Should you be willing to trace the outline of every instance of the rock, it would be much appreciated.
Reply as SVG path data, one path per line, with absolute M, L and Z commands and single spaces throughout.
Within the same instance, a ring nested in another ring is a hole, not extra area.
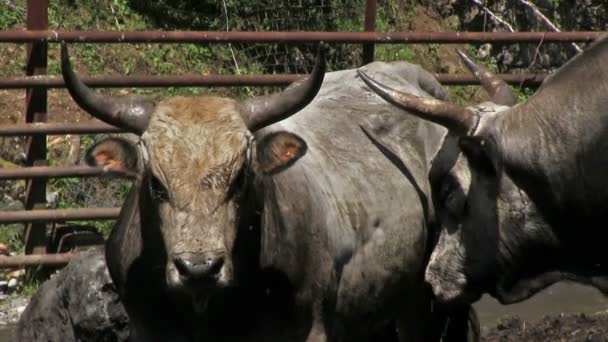
M 9 160 L 21 163 L 25 161 L 24 149 L 25 141 L 25 137 L 21 136 L 22 137 L 0 137 L 0 159 L 5 160 Z M 1 168 L 6 168 L 6 165 L 0 165 Z M 2 164 L 1 160 L 0 164 Z
M 14 293 L 10 295 L 2 294 L 0 297 L 0 322 L 4 324 L 15 324 L 20 316 L 19 308 L 24 307 L 28 302 L 28 298 L 18 295 Z
M 0 255 L 9 255 L 9 250 L 7 245 L 3 243 L 0 243 Z
M 27 306 L 28 305 L 24 305 L 16 307 L 15 311 L 16 311 L 19 316 L 21 316 L 23 312 L 24 312 Z
M 18 280 L 15 278 L 10 278 L 7 285 L 9 290 L 15 289 L 18 284 Z
M 0 194 L 0 211 L 16 211 L 23 210 L 24 206 L 22 202 L 18 201 L 6 194 Z
M 476 57 L 479 59 L 484 59 L 490 55 L 491 54 L 492 46 L 491 44 L 487 43 L 482 45 L 481 46 L 478 51 Z
M 21 269 L 17 270 L 6 273 L 6 278 L 20 278 L 24 277 L 26 273 L 25 269 Z
M 19 320 L 16 331 L 16 341 L 66 341 L 127 341 L 129 336 L 127 315 L 120 301 L 109 276 L 104 257 L 103 248 L 92 248 L 82 252 L 65 267 L 49 280 L 45 281 L 32 298 Z
M 46 199 L 46 208 L 56 209 L 58 207 L 59 201 L 59 193 L 56 191 L 48 191 L 48 189 L 47 188 Z

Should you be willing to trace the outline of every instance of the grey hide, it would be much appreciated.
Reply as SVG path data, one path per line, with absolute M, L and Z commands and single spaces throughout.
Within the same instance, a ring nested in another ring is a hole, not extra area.
M 424 324 L 423 308 L 429 303 L 421 280 L 429 247 L 427 242 L 429 235 L 427 223 L 432 215 L 429 194 L 428 174 L 431 161 L 439 148 L 446 130 L 439 126 L 411 117 L 401 115 L 400 111 L 373 94 L 356 75 L 355 69 L 328 73 L 321 89 L 314 101 L 297 114 L 256 134 L 256 139 L 272 131 L 286 130 L 300 135 L 308 144 L 307 154 L 287 170 L 263 181 L 266 209 L 263 216 L 261 265 L 281 269 L 300 290 L 296 297 L 300 303 L 313 306 L 313 311 L 329 307 L 334 328 L 342 332 L 367 331 L 378 322 L 393 317 L 401 317 L 408 334 L 413 337 Z M 388 84 L 416 95 L 445 97 L 443 90 L 432 76 L 417 66 L 403 62 L 388 64 L 377 61 L 361 69 Z M 390 140 L 399 148 L 395 151 L 408 167 L 409 173 L 399 169 L 383 156 L 364 134 L 362 127 L 384 140 Z M 322 321 L 315 321 L 312 328 L 322 330 Z M 322 311 L 313 314 L 319 320 L 323 317 Z

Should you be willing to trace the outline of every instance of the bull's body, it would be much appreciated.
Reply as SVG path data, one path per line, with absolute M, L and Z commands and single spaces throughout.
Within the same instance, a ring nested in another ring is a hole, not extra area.
M 307 154 L 287 170 L 272 176 L 255 175 L 254 188 L 249 194 L 248 211 L 262 210 L 261 218 L 251 215 L 241 223 L 235 255 L 236 274 L 241 274 L 238 287 L 214 297 L 202 316 L 191 310 L 189 299 L 166 295 L 162 266 L 166 262 L 155 217 L 146 212 L 147 205 L 135 189 L 123 209 L 120 220 L 109 241 L 107 256 L 109 267 L 117 285 L 124 291 L 124 299 L 133 321 L 148 338 L 183 334 L 184 338 L 209 335 L 222 340 L 237 339 L 272 340 L 269 334 L 282 339 L 304 340 L 308 336 L 366 336 L 390 320 L 399 319 L 407 339 L 415 340 L 421 337 L 427 323 L 430 298 L 422 282 L 424 266 L 428 256 L 428 225 L 431 213 L 427 201 L 429 164 L 440 145 L 445 129 L 412 117 L 401 116 L 399 111 L 370 93 L 352 70 L 327 74 L 322 88 L 314 101 L 298 114 L 256 133 L 255 137 L 258 141 L 271 132 L 284 129 L 297 133 L 308 143 Z M 444 96 L 438 83 L 418 67 L 405 63 L 386 64 L 374 63 L 364 69 L 390 83 L 416 94 L 426 94 L 421 86 L 438 97 Z M 396 139 L 401 147 L 400 157 L 408 161 L 409 173 L 404 173 L 383 156 L 365 135 L 360 125 L 387 139 Z M 145 218 L 142 225 L 139 218 L 142 212 Z
M 445 129 L 415 118 L 399 116 L 398 111 L 371 94 L 352 70 L 328 73 L 324 84 L 314 101 L 296 115 L 272 126 L 256 135 L 256 139 L 270 131 L 281 129 L 296 133 L 308 143 L 307 154 L 289 169 L 273 177 L 261 179 L 265 195 L 262 237 L 261 261 L 263 267 L 273 267 L 285 273 L 296 289 L 296 303 L 314 307 L 318 319 L 326 319 L 339 332 L 349 334 L 370 331 L 375 324 L 400 315 L 412 327 L 423 326 L 423 313 L 427 300 L 420 279 L 428 248 L 428 185 L 427 177 L 430 161 L 438 149 Z M 431 78 L 418 67 L 404 63 L 387 64 L 374 63 L 362 68 L 417 94 L 425 94 L 418 83 L 418 77 Z M 401 147 L 400 155 L 406 162 L 412 174 L 405 174 L 384 157 L 366 137 L 360 126 L 368 128 L 385 139 L 396 140 Z M 439 96 L 444 96 L 438 83 L 426 83 Z M 327 318 L 321 310 L 330 310 Z M 405 203 L 408 210 L 401 210 Z
M 137 179 L 106 246 L 107 267 L 130 317 L 133 341 L 320 341 L 370 338 L 396 320 L 403 341 L 435 340 L 442 331 L 442 323 L 429 332 L 431 300 L 421 278 L 428 255 L 432 213 L 427 196 L 429 163 L 440 148 L 446 129 L 406 116 L 369 93 L 353 70 L 325 74 L 325 48 L 320 48 L 318 59 L 310 76 L 281 92 L 240 101 L 215 96 L 175 97 L 159 100 L 130 96 L 119 98 L 99 94 L 82 83 L 71 68 L 66 46 L 62 45 L 62 71 L 68 91 L 80 106 L 96 117 L 140 135 L 138 147 L 122 139 L 110 138 L 94 144 L 87 153 L 87 163 L 102 166 L 106 171 L 132 175 Z M 444 99 L 442 88 L 431 75 L 408 63 L 383 64 L 374 62 L 365 69 L 413 94 Z M 362 126 L 383 139 L 394 139 L 400 146 L 396 153 L 407 165 L 395 166 L 367 138 Z M 467 327 L 467 318 L 454 326 Z

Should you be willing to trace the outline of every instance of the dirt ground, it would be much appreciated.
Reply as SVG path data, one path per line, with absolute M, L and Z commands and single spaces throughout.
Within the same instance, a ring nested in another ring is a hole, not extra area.
M 487 342 L 536 341 L 567 342 L 600 342 L 608 341 L 608 313 L 603 313 L 591 315 L 579 314 L 567 314 L 555 316 L 548 316 L 534 323 L 528 323 L 519 319 L 518 317 L 509 317 L 500 320 L 497 325 L 482 337 L 482 341 Z

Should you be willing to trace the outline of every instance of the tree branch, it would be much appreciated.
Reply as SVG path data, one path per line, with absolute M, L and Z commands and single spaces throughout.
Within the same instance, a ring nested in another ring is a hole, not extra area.
M 511 25 L 491 11 L 486 7 L 478 0 L 470 0 L 474 3 L 479 6 L 481 10 L 482 10 L 491 17 L 498 23 L 505 27 L 508 31 L 512 32 L 516 32 L 515 31 Z
M 557 32 L 561 32 L 561 30 L 555 25 L 544 15 L 542 13 L 533 3 L 526 0 L 519 0 L 520 3 L 532 10 L 535 15 L 542 23 L 546 28 L 552 31 Z M 571 43 L 572 48 L 579 54 L 582 50 L 576 43 Z

